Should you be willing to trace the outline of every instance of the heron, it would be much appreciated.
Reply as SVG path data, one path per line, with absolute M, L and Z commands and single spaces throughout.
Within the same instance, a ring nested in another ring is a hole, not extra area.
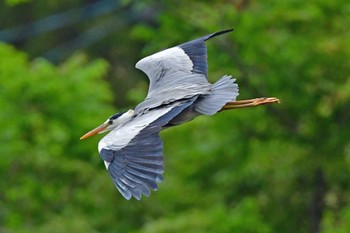
M 226 74 L 213 84 L 208 82 L 208 70 L 206 41 L 217 36 L 233 31 L 233 29 L 228 29 L 203 36 L 197 39 L 166 49 L 144 58 L 137 62 L 135 66 L 146 74 L 150 80 L 148 93 L 144 101 L 139 104 L 133 109 L 112 115 L 101 125 L 82 136 L 80 139 L 84 139 L 94 135 L 109 131 L 111 131 L 98 142 L 98 151 L 115 186 L 124 198 L 128 200 L 133 197 L 140 201 L 142 196 L 150 196 L 152 190 L 158 190 L 158 184 L 163 181 L 164 166 L 163 157 L 163 143 L 160 137 L 160 131 L 164 129 L 185 123 L 201 115 L 206 115 L 210 116 L 222 111 L 239 108 L 256 106 L 265 104 L 278 103 L 279 99 L 274 97 L 266 98 L 266 97 L 243 100 L 236 100 L 239 90 L 235 79 Z

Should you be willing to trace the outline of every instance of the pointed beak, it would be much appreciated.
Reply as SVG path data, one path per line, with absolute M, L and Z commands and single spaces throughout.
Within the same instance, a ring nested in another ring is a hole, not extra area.
M 89 137 L 100 133 L 105 132 L 108 126 L 109 125 L 105 123 L 92 130 L 87 133 L 80 138 L 80 140 L 85 139 Z

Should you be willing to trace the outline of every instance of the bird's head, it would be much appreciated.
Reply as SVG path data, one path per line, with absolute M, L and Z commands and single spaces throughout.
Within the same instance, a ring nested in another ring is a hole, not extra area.
M 97 134 L 98 134 L 113 130 L 115 128 L 129 120 L 134 114 L 134 111 L 130 109 L 126 112 L 117 113 L 108 118 L 105 122 L 96 128 L 90 131 L 84 135 L 80 138 L 81 140 Z

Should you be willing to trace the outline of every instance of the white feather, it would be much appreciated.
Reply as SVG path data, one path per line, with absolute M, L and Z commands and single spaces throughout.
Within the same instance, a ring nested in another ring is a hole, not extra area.
M 173 47 L 162 51 L 146 57 L 142 59 L 136 63 L 135 67 L 141 70 L 146 73 L 152 82 L 152 79 L 157 78 L 162 70 L 183 71 L 190 74 L 193 67 L 193 63 L 188 55 L 184 51 L 184 50 L 179 47 Z
M 99 153 L 100 153 L 102 149 L 107 147 L 107 145 L 105 141 L 104 142 L 103 138 L 99 141 L 98 145 L 98 149 Z
M 111 162 L 104 161 L 105 166 L 107 170 L 108 170 L 110 163 Z
M 131 120 L 114 129 L 108 134 L 103 138 L 99 141 L 98 147 L 99 153 L 103 149 L 119 150 L 123 148 L 128 145 L 128 144 L 139 132 L 157 119 L 165 114 L 171 110 L 175 106 L 170 106 L 160 109 L 155 109 L 151 111 L 144 113 L 143 115 L 137 116 Z
M 116 119 L 116 122 L 117 124 L 121 124 L 125 122 L 131 118 L 134 114 L 134 110 L 130 109 L 129 110 Z

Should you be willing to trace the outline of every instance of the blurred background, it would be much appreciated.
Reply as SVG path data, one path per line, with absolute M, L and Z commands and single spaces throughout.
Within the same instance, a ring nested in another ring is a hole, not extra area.
M 350 4 L 347 0 L 330 1 L 322 0 L 257 1 L 251 0 L 165 1 L 97 0 L 5 0 L 0 2 L 0 213 L 0 232 L 123 232 L 146 233 L 177 232 L 284 232 L 341 233 L 350 232 Z M 81 142 L 78 138 L 116 112 L 132 108 L 144 98 L 147 92 L 148 78 L 133 66 L 142 57 L 192 39 L 227 28 L 235 28 L 234 32 L 208 41 L 210 81 L 214 82 L 225 74 L 233 74 L 240 87 L 240 99 L 268 96 L 276 96 L 282 100 L 282 104 L 224 112 L 212 117 L 202 116 L 191 122 L 162 132 L 165 149 L 165 180 L 148 199 L 125 201 L 115 188 L 97 152 L 97 144 L 102 135 Z

